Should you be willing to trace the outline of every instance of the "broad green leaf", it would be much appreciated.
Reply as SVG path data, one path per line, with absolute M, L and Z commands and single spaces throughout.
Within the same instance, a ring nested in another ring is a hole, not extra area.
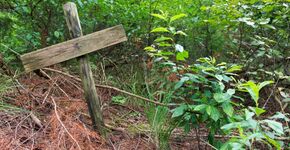
M 258 125 L 258 122 L 255 120 L 251 118 L 248 119 L 248 120 L 241 122 L 241 127 L 245 128 L 249 128 L 256 129 Z M 250 113 L 255 114 L 253 112 Z
M 255 133 L 248 136 L 245 140 L 246 140 L 249 141 L 247 140 L 258 139 L 262 139 L 264 137 L 263 134 L 258 132 L 259 133 Z
M 224 80 L 223 79 L 223 76 L 221 75 L 215 75 L 216 78 L 220 81 Z
M 259 90 L 263 88 L 265 86 L 269 84 L 275 83 L 272 81 L 265 81 L 263 82 L 258 85 L 259 89 Z
M 232 66 L 228 69 L 225 71 L 231 73 L 236 71 L 240 71 L 242 68 L 242 66 L 238 65 L 234 65 Z
M 234 123 L 230 123 L 225 125 L 220 128 L 223 130 L 229 130 L 234 128 L 238 128 L 240 125 L 241 127 L 240 122 L 232 122 Z
M 182 31 L 178 31 L 174 34 L 176 35 L 177 34 L 185 36 L 186 36 L 188 35 L 184 32 Z
M 265 19 L 263 18 L 259 20 L 259 24 L 264 25 L 269 23 L 270 22 L 270 18 Z
M 228 102 L 227 103 L 223 103 L 222 106 L 223 110 L 228 116 L 232 117 L 234 109 L 233 109 L 232 105 Z
M 276 30 L 276 28 L 272 25 L 268 24 L 266 24 L 264 25 L 263 26 L 270 29 Z
M 226 101 L 230 101 L 231 95 L 230 95 L 227 93 L 215 93 L 214 95 L 214 99 L 219 103 L 225 102 Z
M 153 16 L 157 18 L 161 19 L 165 21 L 167 21 L 167 20 L 166 16 L 164 16 L 160 14 L 150 14 Z
M 267 141 L 274 146 L 277 150 L 281 150 L 281 146 L 280 143 L 271 138 L 265 134 L 263 134 Z
M 258 107 L 250 107 L 251 110 L 254 111 L 257 116 L 259 116 L 263 113 L 267 111 L 263 109 Z
M 250 18 L 245 18 L 247 17 L 243 18 L 238 18 L 238 21 L 243 22 L 250 26 L 255 27 L 255 22 L 252 22 L 254 21 Z
M 54 35 L 56 38 L 59 38 L 60 34 L 57 30 L 56 32 L 55 30 Z
M 188 15 L 181 13 L 183 14 L 179 14 L 174 16 L 170 18 L 170 22 L 172 22 L 179 19 L 187 16 Z
M 200 111 L 204 110 L 207 106 L 206 104 L 200 104 L 202 105 L 197 105 L 194 109 L 194 111 Z
M 255 114 L 256 113 L 251 112 L 247 109 L 245 109 L 245 116 L 246 118 L 244 119 L 248 120 L 252 118 Z
M 220 117 L 220 113 L 217 108 L 213 107 L 212 113 L 210 117 L 214 120 L 217 121 Z
M 210 116 L 212 112 L 212 106 L 208 105 L 207 104 L 206 111 L 209 116 Z
M 202 6 L 199 8 L 203 11 L 205 11 L 211 8 L 207 6 L 202 5 L 204 6 Z
M 223 81 L 228 82 L 232 80 L 232 78 L 231 78 L 226 75 L 222 75 L 223 79 Z
M 181 116 L 181 114 L 182 116 L 188 107 L 186 106 L 188 105 L 180 105 L 180 106 L 172 110 L 173 114 L 172 113 L 172 118 Z
M 179 60 L 184 60 L 189 57 L 188 51 L 183 50 L 185 51 L 177 53 L 176 58 L 176 60 L 181 61 Z
M 164 47 L 170 47 L 172 45 L 166 42 L 162 42 L 157 44 L 159 45 L 157 46 Z
M 258 85 L 257 85 L 252 81 L 248 81 L 248 82 L 241 85 L 242 87 L 246 89 L 246 90 L 251 96 L 254 101 L 255 101 L 256 105 L 257 106 L 258 106 L 259 92 L 260 89 Z
M 175 90 L 180 88 L 184 83 L 185 82 L 189 80 L 189 77 L 182 77 L 179 82 L 177 82 L 174 88 Z
M 163 36 L 161 37 L 160 37 L 154 40 L 156 42 L 170 41 L 173 41 L 173 39 L 169 37 L 165 37 Z
M 190 73 L 188 73 L 184 74 L 184 75 L 189 77 L 190 81 L 194 82 L 195 83 L 200 83 L 199 78 L 200 80 L 200 77 L 194 74 Z
M 224 62 L 220 62 L 222 63 L 217 64 L 217 66 L 224 66 L 228 63 Z
M 225 86 L 223 82 L 219 82 L 219 87 L 222 92 L 225 88 Z
M 152 52 L 157 50 L 151 46 L 148 46 L 144 48 L 144 50 Z
M 290 119 L 280 112 L 275 112 L 277 113 L 273 116 L 269 118 L 272 119 L 282 119 L 288 122 L 290 121 Z
M 165 56 L 169 56 L 175 54 L 173 52 L 161 51 L 157 53 L 159 54 L 157 55 Z
M 263 113 L 267 111 L 263 109 L 258 107 L 255 107 L 255 112 L 257 116 L 259 116 Z
M 213 106 L 208 105 L 206 108 L 206 111 L 209 116 L 215 121 L 217 121 L 220 117 L 220 113 L 217 108 L 216 108 Z
M 164 32 L 168 32 L 170 31 L 166 28 L 162 27 L 158 27 L 156 28 L 151 31 L 153 33 Z
M 263 122 L 267 123 L 269 127 L 273 129 L 275 131 L 280 134 L 284 134 L 283 127 L 281 123 L 279 122 L 278 122 L 271 120 L 265 119 L 267 120 L 263 120 Z
M 235 89 L 228 89 L 227 92 L 230 96 L 234 95 L 235 93 Z

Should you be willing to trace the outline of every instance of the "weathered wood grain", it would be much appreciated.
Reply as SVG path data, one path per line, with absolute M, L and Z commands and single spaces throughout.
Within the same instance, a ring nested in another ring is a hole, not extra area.
M 117 26 L 100 31 L 65 42 L 48 47 L 29 53 L 22 55 L 21 58 L 23 64 L 26 72 L 28 72 L 48 66 L 62 62 L 70 59 L 78 57 L 109 46 L 114 45 L 118 43 L 123 42 L 127 40 L 124 29 L 121 24 Z M 70 31 L 74 30 L 76 31 L 81 30 L 76 27 L 70 27 L 69 29 Z M 79 32 L 75 35 L 82 36 Z M 73 37 L 79 37 L 75 36 Z
M 91 69 L 89 63 L 89 59 L 87 54 L 78 58 L 80 63 L 80 74 L 82 81 L 84 92 L 85 98 L 87 102 L 89 111 L 92 121 L 94 128 L 104 137 L 106 137 L 106 131 L 104 123 L 99 99 L 97 95 L 94 81 Z M 107 30 L 97 36 L 93 38 L 95 40 L 88 40 L 91 42 L 86 42 L 83 44 L 87 44 L 90 46 L 81 45 L 77 45 L 83 47 L 75 50 L 75 53 L 80 53 L 77 51 L 89 51 L 84 48 L 95 49 L 95 46 L 99 48 L 102 47 L 117 43 L 125 39 L 124 32 L 121 26 L 117 26 L 117 27 Z M 76 6 L 73 2 L 69 2 L 64 5 L 64 11 L 66 18 L 67 25 L 69 29 L 71 36 L 74 38 L 82 36 L 82 32 L 78 15 Z M 93 42 L 98 43 L 100 44 L 94 44 Z M 107 32 L 111 30 L 113 32 Z M 115 35 L 117 37 L 111 37 Z M 70 56 L 75 56 L 74 54 Z

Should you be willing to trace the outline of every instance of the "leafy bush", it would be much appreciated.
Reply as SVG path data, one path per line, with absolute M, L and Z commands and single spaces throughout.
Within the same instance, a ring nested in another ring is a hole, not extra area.
M 162 11 L 161 14 L 153 14 L 151 15 L 163 21 L 166 26 L 159 26 L 150 31 L 157 34 L 157 38 L 154 40 L 154 44 L 145 48 L 147 52 L 154 60 L 154 69 L 151 71 L 158 75 L 152 77 L 155 78 L 154 85 L 157 85 L 159 93 L 166 93 L 164 97 L 157 94 L 153 95 L 159 97 L 160 102 L 174 104 L 178 106 L 170 110 L 172 113 L 171 119 L 168 118 L 169 108 L 151 106 L 151 109 L 155 110 L 157 115 L 158 110 L 163 109 L 165 113 L 159 116 L 163 121 L 158 121 L 159 125 L 151 123 L 158 139 L 161 139 L 162 130 L 155 127 L 171 127 L 166 137 L 167 141 L 173 129 L 177 126 L 183 127 L 185 132 L 189 132 L 192 128 L 198 128 L 205 124 L 209 131 L 208 139 L 210 143 L 218 148 L 227 149 L 241 149 L 246 147 L 251 148 L 255 142 L 263 141 L 265 143 L 278 149 L 282 147 L 281 141 L 276 141 L 274 137 L 285 135 L 282 124 L 274 120 L 281 119 L 289 120 L 286 116 L 281 113 L 275 116 L 261 120 L 260 115 L 266 111 L 259 107 L 259 93 L 262 88 L 267 85 L 273 83 L 272 81 L 267 81 L 257 84 L 252 81 L 242 83 L 235 77 L 239 76 L 233 72 L 241 71 L 242 66 L 235 64 L 229 64 L 224 62 L 218 63 L 215 58 L 211 57 L 199 58 L 194 64 L 190 64 L 185 61 L 189 56 L 188 51 L 186 51 L 182 45 L 177 43 L 175 39 L 179 36 L 187 36 L 184 32 L 172 27 L 174 21 L 186 16 L 185 13 L 171 17 Z M 233 138 L 224 144 L 214 139 L 214 135 L 218 133 L 230 135 L 229 130 L 232 131 L 237 128 L 241 136 Z M 244 107 L 242 101 L 247 98 L 240 97 L 240 92 L 248 92 L 255 103 L 255 107 Z M 162 144 L 158 142 L 160 150 L 169 148 L 160 146 Z M 167 125 L 163 122 L 168 119 Z M 257 119 L 252 118 L 255 114 Z

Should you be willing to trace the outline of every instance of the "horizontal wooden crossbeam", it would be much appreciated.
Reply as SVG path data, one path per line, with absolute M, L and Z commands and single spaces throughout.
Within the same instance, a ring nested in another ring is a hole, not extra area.
M 74 58 L 87 54 L 118 43 L 126 41 L 127 39 L 125 32 L 121 24 L 117 26 L 113 27 L 103 30 L 74 39 L 45 48 L 29 53 L 22 55 L 21 58 L 23 64 L 26 72 L 29 72 L 38 69 L 65 61 Z

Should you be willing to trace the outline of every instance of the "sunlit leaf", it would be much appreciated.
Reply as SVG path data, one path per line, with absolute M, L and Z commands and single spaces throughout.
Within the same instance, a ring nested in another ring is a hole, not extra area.
M 188 51 L 183 50 L 185 51 L 177 53 L 176 58 L 176 60 L 184 60 L 189 57 Z
M 155 33 L 158 32 L 156 33 L 161 32 L 168 32 L 170 31 L 166 28 L 162 27 L 157 27 L 159 28 L 156 28 L 151 31 L 153 33 Z
M 154 40 L 156 42 L 170 41 L 173 41 L 173 39 L 169 37 L 165 37 L 163 36 L 161 37 L 160 37 Z
M 259 89 L 259 90 L 263 88 L 264 86 L 274 83 L 273 81 L 265 81 L 263 82 L 258 85 Z
M 250 18 L 238 18 L 238 21 L 243 22 L 250 26 L 255 27 L 255 22 L 251 20 L 253 19 Z
M 259 20 L 259 24 L 264 25 L 269 23 L 270 22 L 270 18 L 266 18 L 268 19 L 261 19 Z
M 167 20 L 166 16 L 164 16 L 160 14 L 150 14 L 153 16 L 160 19 L 167 21 Z
M 170 18 L 170 22 L 172 22 L 179 19 L 187 16 L 188 15 L 181 13 L 183 14 L 179 14 L 174 16 Z
M 178 31 L 174 34 L 176 35 L 177 34 L 185 36 L 186 36 L 188 35 L 184 32 L 182 31 Z
M 258 107 L 250 107 L 251 110 L 254 111 L 257 116 L 259 116 L 265 112 L 267 111 L 263 109 Z
M 228 70 L 227 68 L 226 72 L 230 72 L 231 74 L 231 72 L 240 71 L 242 68 L 242 66 L 238 65 L 235 65 L 231 66 Z
M 271 138 L 265 134 L 263 134 L 267 141 L 274 146 L 277 150 L 281 150 L 281 146 L 280 143 Z
M 162 42 L 158 43 L 158 46 L 163 47 L 170 47 L 172 45 L 169 43 L 165 42 Z
M 152 52 L 152 51 L 156 51 L 156 49 L 151 46 L 148 46 L 144 48 L 144 50 Z

